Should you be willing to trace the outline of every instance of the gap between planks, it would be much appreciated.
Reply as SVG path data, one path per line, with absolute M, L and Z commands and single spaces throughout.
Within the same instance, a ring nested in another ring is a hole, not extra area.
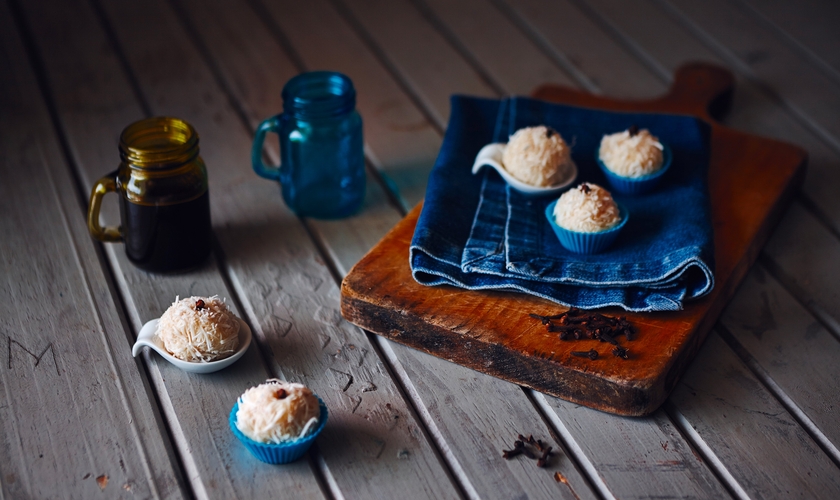
M 839 468 L 840 466 L 840 451 L 827 437 L 807 415 L 784 391 L 773 379 L 770 375 L 726 327 L 723 323 L 718 322 L 715 327 L 719 336 L 723 339 L 762 384 L 791 415 Z

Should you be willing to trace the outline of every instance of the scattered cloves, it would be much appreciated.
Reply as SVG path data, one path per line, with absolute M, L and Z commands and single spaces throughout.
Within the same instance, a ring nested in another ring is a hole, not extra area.
M 521 454 L 531 459 L 536 460 L 539 467 L 544 467 L 548 459 L 552 453 L 552 447 L 548 446 L 540 440 L 534 438 L 532 434 L 527 437 L 519 434 L 514 444 L 514 448 L 510 450 L 503 450 L 502 458 L 511 459 Z M 535 453 L 529 446 L 536 448 L 540 453 Z

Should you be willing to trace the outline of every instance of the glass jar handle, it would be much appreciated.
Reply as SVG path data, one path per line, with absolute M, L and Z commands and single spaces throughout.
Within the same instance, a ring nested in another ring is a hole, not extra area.
M 102 227 L 99 222 L 99 218 L 102 199 L 105 194 L 109 192 L 117 192 L 116 179 L 116 171 L 99 179 L 93 187 L 91 194 L 88 212 L 88 227 L 91 234 L 95 239 L 105 242 L 118 242 L 123 240 L 119 227 Z
M 266 133 L 273 132 L 279 135 L 281 114 L 267 119 L 262 122 L 257 129 L 252 148 L 251 157 L 253 169 L 259 176 L 276 181 L 280 181 L 280 168 L 266 165 L 262 159 L 263 146 Z

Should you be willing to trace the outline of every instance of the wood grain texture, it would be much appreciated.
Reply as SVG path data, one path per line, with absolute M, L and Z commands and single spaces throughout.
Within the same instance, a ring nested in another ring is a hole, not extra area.
M 456 495 L 447 471 L 364 332 L 341 321 L 338 309 L 338 288 L 297 217 L 283 206 L 275 185 L 255 176 L 248 161 L 252 135 L 233 112 L 228 96 L 222 90 L 172 10 L 162 2 L 139 6 L 132 2 L 112 2 L 104 6 L 118 33 L 128 60 L 138 76 L 139 85 L 150 98 L 153 109 L 182 116 L 194 124 L 202 137 L 202 154 L 208 166 L 214 222 L 231 280 L 266 354 L 270 374 L 305 383 L 324 399 L 331 411 L 330 421 L 318 441 L 316 462 L 335 495 L 350 497 L 394 497 L 398 492 L 408 490 L 429 498 L 448 498 Z M 273 491 L 270 481 L 252 486 L 256 490 Z M 153 26 L 157 37 L 149 37 L 146 26 Z
M 663 410 L 659 410 L 645 418 L 628 418 L 611 415 L 555 398 L 540 394 L 536 397 L 542 399 L 563 432 L 573 436 L 575 445 L 586 458 L 601 486 L 602 495 L 611 498 L 721 498 L 726 496 L 724 487 L 705 462 L 696 452 Z
M 443 129 L 449 120 L 449 98 L 454 92 L 487 97 L 495 97 L 497 93 L 449 44 L 434 28 L 424 21 L 422 15 L 405 0 L 398 1 L 380 0 L 357 0 L 346 2 L 334 0 L 341 7 L 349 21 L 358 25 L 358 31 L 364 38 L 368 38 L 380 53 L 380 57 L 387 66 L 393 67 L 395 73 L 417 99 L 419 104 Z
M 840 125 L 836 118 L 840 105 L 840 82 L 828 77 L 799 55 L 753 18 L 731 2 L 712 0 L 701 4 L 682 0 L 670 0 L 667 4 L 673 8 L 673 12 L 691 29 L 698 30 L 698 35 L 730 59 L 729 64 L 738 65 L 742 71 L 758 79 L 776 94 L 784 106 L 836 148 L 840 148 Z
M 253 497 L 268 488 L 292 491 L 302 497 L 317 498 L 323 495 L 308 463 L 301 461 L 278 470 L 255 461 L 233 436 L 227 425 L 227 417 L 233 402 L 246 388 L 264 381 L 269 376 L 254 345 L 242 360 L 223 372 L 206 376 L 197 376 L 180 371 L 152 353 L 143 354 L 143 358 L 183 465 L 192 494 L 198 497 Z M 42 57 L 59 116 L 83 184 L 89 186 L 99 177 L 112 169 L 119 160 L 116 144 L 119 131 L 128 123 L 143 116 L 143 111 L 119 62 L 117 54 L 88 4 L 77 2 L 27 2 L 24 7 Z M 215 262 L 211 259 L 200 268 L 186 274 L 156 275 L 137 270 L 127 259 L 122 245 L 106 243 L 105 247 L 134 332 L 150 319 L 159 317 L 177 296 L 218 294 L 227 298 L 230 305 L 239 314 Z M 133 338 L 126 338 L 114 348 L 129 354 Z M 67 215 L 84 221 L 84 206 Z M 119 218 L 112 213 L 105 215 L 115 222 Z M 211 192 L 217 187 L 211 173 Z M 72 16 L 74 23 L 63 22 Z
M 833 396 L 840 393 L 840 382 L 830 367 L 834 366 L 840 357 L 840 342 L 806 310 L 791 297 L 787 291 L 760 266 L 755 266 L 742 285 L 741 289 L 722 315 L 721 322 L 738 343 L 761 368 L 808 417 L 836 448 L 840 448 L 840 422 L 836 405 L 832 403 Z
M 794 3 L 786 2 L 782 0 L 742 0 L 741 4 L 768 27 L 778 39 L 781 39 L 829 76 L 837 81 L 840 74 L 840 37 L 837 37 L 836 25 L 840 18 L 840 7 L 837 3 L 814 0 L 804 0 Z
M 758 498 L 836 498 L 840 492 L 840 477 L 834 464 L 749 371 L 716 334 L 711 334 L 698 356 L 697 362 L 689 369 L 670 399 L 707 445 L 713 449 L 716 457 L 741 486 L 750 494 Z
M 560 343 L 537 322 L 528 319 L 527 313 L 554 314 L 562 309 L 538 298 L 501 293 L 456 291 L 450 287 L 429 288 L 412 281 L 406 256 L 419 206 L 353 269 L 342 284 L 342 313 L 353 322 L 382 335 L 453 361 L 588 406 L 625 415 L 642 415 L 652 412 L 662 403 L 747 270 L 804 173 L 805 153 L 794 146 L 750 136 L 712 123 L 712 153 L 709 181 L 715 231 L 716 287 L 710 296 L 687 305 L 683 311 L 655 315 L 631 314 L 626 315 L 637 327 L 640 337 L 633 343 L 634 363 L 612 363 L 596 367 L 586 361 L 571 357 L 572 344 Z M 640 103 L 610 100 L 567 89 L 545 88 L 537 91 L 536 96 L 578 105 L 608 109 L 687 113 L 707 118 L 706 107 L 731 86 L 731 74 L 702 66 L 689 66 L 678 73 L 672 92 L 657 100 Z M 745 184 L 737 179 L 757 178 L 736 196 L 731 189 Z M 472 347 L 465 347 L 467 335 Z
M 72 217 L 82 209 L 69 171 L 9 9 L 6 3 L 0 4 L 0 116 L 0 214 L 0 277 L 0 353 L 0 423 L 0 498 L 94 497 L 103 494 L 111 498 L 182 498 L 182 479 L 144 377 L 125 348 L 126 334 L 83 217 Z
M 596 24 L 569 1 L 551 2 L 539 0 L 521 0 L 514 2 L 505 2 L 512 14 L 521 17 L 536 38 L 543 40 L 548 51 L 561 52 L 565 59 L 572 65 L 569 69 L 584 91 L 596 93 L 605 93 L 618 98 L 636 99 L 653 96 L 665 91 L 667 87 L 652 74 L 637 71 L 641 64 L 627 55 L 626 49 L 602 34 Z M 634 78 L 624 79 L 615 76 L 622 74 L 634 74 Z M 505 0 L 497 0 L 500 5 Z M 565 29 L 555 29 L 561 25 Z
M 540 51 L 538 47 L 497 8 L 485 0 L 464 0 L 455 2 L 444 0 L 415 0 L 415 4 L 440 30 L 455 40 L 455 44 L 501 88 L 502 94 L 525 95 L 532 91 L 535 85 L 552 83 L 573 86 L 574 82 L 557 64 Z

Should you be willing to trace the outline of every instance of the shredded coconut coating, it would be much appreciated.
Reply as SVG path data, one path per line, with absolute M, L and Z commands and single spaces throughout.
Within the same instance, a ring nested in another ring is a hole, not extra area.
M 194 296 L 179 300 L 176 296 L 176 301 L 166 310 L 159 321 L 156 333 L 163 343 L 166 350 L 178 359 L 190 362 L 211 362 L 228 357 L 235 353 L 239 346 L 239 335 L 240 323 L 224 302 L 217 297 L 200 297 Z
M 600 159 L 610 171 L 620 176 L 634 178 L 654 173 L 662 167 L 663 161 L 663 147 L 659 140 L 646 129 L 641 129 L 634 135 L 628 130 L 609 135 L 605 135 L 602 139 L 599 152 Z
M 236 415 L 236 426 L 244 435 L 257 442 L 276 444 L 303 437 L 316 428 L 319 421 L 320 411 L 319 402 L 310 389 L 301 384 L 287 382 L 276 379 L 270 379 L 260 385 L 246 390 L 238 400 L 238 409 Z
M 571 149 L 558 132 L 545 126 L 538 126 L 519 129 L 510 138 L 503 152 L 502 161 L 504 168 L 516 179 L 532 186 L 546 187 L 555 185 L 566 179 L 570 170 L 574 164 L 571 158 Z
M 563 193 L 556 203 L 553 214 L 558 225 L 568 230 L 579 232 L 597 232 L 612 228 L 620 222 L 620 213 L 617 205 L 608 191 L 595 184 L 584 183 Z

